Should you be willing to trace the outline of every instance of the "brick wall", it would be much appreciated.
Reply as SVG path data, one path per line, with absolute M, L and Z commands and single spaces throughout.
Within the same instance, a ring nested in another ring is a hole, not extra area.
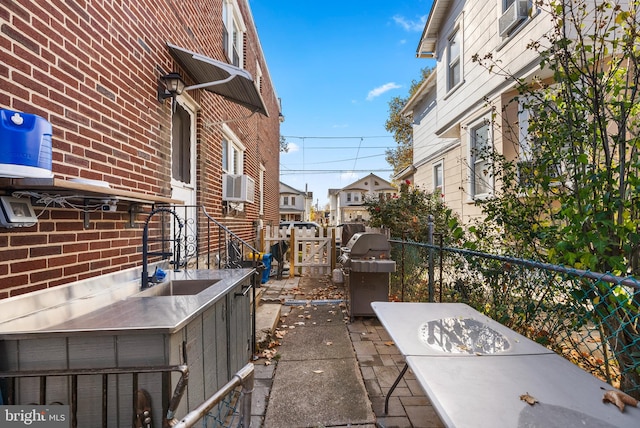
M 51 1 L 0 2 L 0 108 L 38 114 L 53 124 L 53 174 L 60 179 L 81 178 L 107 181 L 114 188 L 170 197 L 171 109 L 170 100 L 160 103 L 156 99 L 158 77 L 170 71 L 179 71 L 189 84 L 187 73 L 176 65 L 166 49 L 166 41 L 225 62 L 222 44 L 222 0 L 211 0 L 115 2 L 111 1 L 63 2 Z M 21 229 L 0 229 L 0 298 L 24 293 L 139 265 L 141 257 L 141 236 L 145 213 L 138 214 L 131 228 L 126 204 L 119 204 L 118 212 L 91 212 L 88 229 L 84 227 L 84 216 L 81 210 L 68 207 L 47 207 L 37 204 L 34 211 L 40 216 L 37 226 Z M 245 171 L 258 182 L 260 163 L 266 167 L 264 222 L 278 222 L 279 106 L 257 38 L 254 24 L 244 0 L 239 0 L 247 29 L 245 44 L 245 68 L 255 76 L 257 60 L 262 71 L 262 95 L 270 117 L 256 114 L 244 120 L 250 111 L 202 89 L 188 93 L 199 104 L 197 166 L 198 204 L 204 204 L 211 215 L 248 239 L 253 239 L 253 222 L 258 219 L 259 197 L 241 215 L 225 216 L 221 199 L 221 127 L 209 124 L 231 119 L 240 119 L 228 124 L 246 146 Z

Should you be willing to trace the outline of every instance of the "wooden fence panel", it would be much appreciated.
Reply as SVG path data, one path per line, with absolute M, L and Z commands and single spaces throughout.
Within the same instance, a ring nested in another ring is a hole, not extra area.
M 289 245 L 288 257 L 289 267 L 289 276 L 302 275 L 315 277 L 330 275 L 335 266 L 336 255 L 335 244 L 336 237 L 340 236 L 340 228 L 336 227 L 320 228 L 316 231 L 311 229 L 291 229 L 291 236 L 287 236 L 287 231 L 280 229 L 276 226 L 268 226 L 264 228 L 262 242 L 264 243 L 262 251 L 269 252 L 270 247 L 280 241 L 286 241 Z

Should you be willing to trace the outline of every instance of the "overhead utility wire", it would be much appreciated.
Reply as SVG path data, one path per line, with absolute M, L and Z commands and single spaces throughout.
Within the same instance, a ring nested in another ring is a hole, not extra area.
M 363 139 L 368 138 L 366 139 L 381 138 L 394 138 L 390 135 L 384 136 L 289 136 L 283 135 L 282 137 L 286 138 L 309 139 Z
M 328 170 L 310 170 L 307 169 L 303 170 L 294 170 L 280 171 L 280 175 L 292 175 L 301 173 L 310 174 L 324 174 L 347 173 L 357 173 L 380 172 L 393 172 L 393 169 L 372 169 L 354 170 L 350 169 Z

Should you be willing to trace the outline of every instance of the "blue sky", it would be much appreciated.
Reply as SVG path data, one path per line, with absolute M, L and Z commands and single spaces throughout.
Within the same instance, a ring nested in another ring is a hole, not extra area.
M 390 181 L 391 167 L 385 160 L 385 150 L 397 146 L 392 136 L 383 128 L 388 116 L 388 101 L 397 96 L 406 97 L 412 81 L 420 79 L 420 69 L 433 66 L 433 61 L 415 58 L 415 52 L 433 0 L 349 0 L 343 1 L 279 0 L 249 0 L 270 75 L 281 103 L 285 121 L 281 125 L 281 135 L 285 137 L 290 147 L 289 153 L 281 153 L 280 164 L 281 181 L 297 189 L 314 192 L 314 201 L 323 209 L 328 200 L 328 188 L 342 188 L 371 172 Z

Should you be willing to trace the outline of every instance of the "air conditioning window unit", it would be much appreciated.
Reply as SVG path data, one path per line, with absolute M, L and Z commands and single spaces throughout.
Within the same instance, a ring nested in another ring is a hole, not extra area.
M 255 185 L 255 180 L 246 175 L 223 174 L 222 190 L 223 192 L 223 201 L 236 202 L 242 202 L 253 203 L 254 201 Z
M 515 0 L 507 9 L 499 19 L 499 35 L 502 37 L 506 37 L 517 25 L 528 17 L 529 1 L 527 0 Z

